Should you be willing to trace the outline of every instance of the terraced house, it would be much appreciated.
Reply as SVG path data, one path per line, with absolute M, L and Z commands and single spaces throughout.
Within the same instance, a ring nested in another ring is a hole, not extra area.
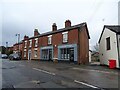
M 25 36 L 23 42 L 23 46 L 22 51 L 23 49 L 22 57 L 23 59 L 30 60 L 51 60 L 51 61 L 55 59 L 56 60 L 60 61 L 64 61 L 77 62 L 79 64 L 85 64 L 89 62 L 89 40 L 90 38 L 88 30 L 87 25 L 86 23 L 82 23 L 77 25 L 71 26 L 71 22 L 70 20 L 66 20 L 65 23 L 65 27 L 61 29 L 57 29 L 57 25 L 54 23 L 52 26 L 52 31 L 46 33 L 40 34 L 36 28 L 34 31 L 34 36 L 29 38 L 28 36 Z

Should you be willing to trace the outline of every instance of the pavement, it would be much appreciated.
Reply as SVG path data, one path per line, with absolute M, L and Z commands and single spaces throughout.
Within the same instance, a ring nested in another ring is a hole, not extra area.
M 29 61 L 25 60 L 16 61 L 12 61 L 5 59 L 7 60 L 2 60 L 2 68 L 1 67 L 2 71 L 2 88 L 74 88 L 79 89 L 77 88 L 94 89 L 111 89 L 115 88 L 118 89 L 119 87 L 118 79 L 119 73 L 120 71 L 116 69 L 109 69 L 109 68 L 105 66 L 101 66 L 97 64 L 85 65 L 78 65 L 73 63 L 69 63 L 61 62 L 57 63 L 46 61 L 32 61 L 34 60 Z

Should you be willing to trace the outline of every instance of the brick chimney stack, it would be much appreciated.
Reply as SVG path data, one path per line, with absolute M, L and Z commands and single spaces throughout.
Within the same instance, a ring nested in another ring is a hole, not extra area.
M 27 40 L 29 37 L 25 35 L 24 38 L 24 40 Z
M 35 29 L 34 32 L 34 36 L 40 35 L 39 34 L 38 29 Z
M 71 27 L 71 21 L 70 20 L 66 20 L 65 23 L 65 28 L 70 27 Z
M 56 23 L 53 23 L 52 27 L 52 31 L 56 31 L 57 29 Z

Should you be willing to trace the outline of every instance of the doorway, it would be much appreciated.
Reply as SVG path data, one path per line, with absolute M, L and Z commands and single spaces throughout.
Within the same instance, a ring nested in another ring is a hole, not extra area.
M 74 48 L 70 48 L 69 52 L 70 50 L 70 62 L 74 62 Z
M 29 51 L 28 54 L 28 60 L 31 60 L 31 51 Z
M 51 62 L 52 58 L 52 49 L 50 49 L 48 50 L 49 54 L 49 59 Z

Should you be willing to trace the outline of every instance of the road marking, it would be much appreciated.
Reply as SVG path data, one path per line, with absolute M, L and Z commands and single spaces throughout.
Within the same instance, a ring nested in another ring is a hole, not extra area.
M 82 82 L 75 80 L 73 81 L 76 83 L 77 83 L 85 85 L 92 88 L 99 88 L 97 87 L 92 85 Z
M 118 73 L 114 72 L 110 72 L 97 70 L 91 70 L 79 68 L 72 68 L 78 70 L 90 71 L 103 73 L 109 74 L 113 74 L 118 75 Z
M 52 75 L 57 75 L 54 73 L 43 70 L 35 68 L 32 68 L 35 70 L 46 73 Z
M 19 64 L 19 66 L 24 66 L 26 65 Z

